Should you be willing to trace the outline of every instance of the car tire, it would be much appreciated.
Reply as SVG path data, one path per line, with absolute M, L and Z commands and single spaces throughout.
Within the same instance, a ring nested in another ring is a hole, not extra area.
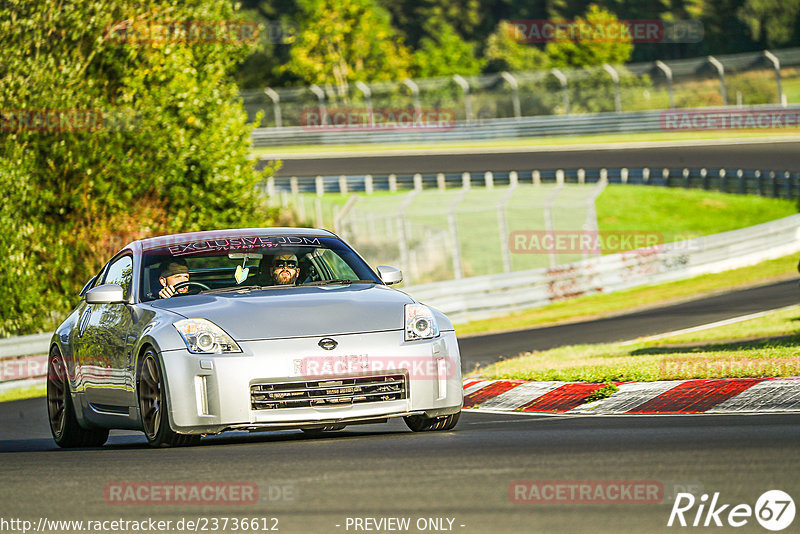
M 140 361 L 137 377 L 137 395 L 143 431 L 150 445 L 154 447 L 169 447 L 191 445 L 200 442 L 200 435 L 182 434 L 176 433 L 171 429 L 166 398 L 166 391 L 162 368 L 157 353 L 151 348 L 145 352 Z
M 431 431 L 447 431 L 453 429 L 456 425 L 460 417 L 461 411 L 449 415 L 437 417 L 429 417 L 421 415 L 408 416 L 404 417 L 407 426 L 414 432 Z
M 109 429 L 85 429 L 80 426 L 76 416 L 68 381 L 66 367 L 60 353 L 54 348 L 51 352 L 48 360 L 47 383 L 47 398 L 49 426 L 54 440 L 59 447 L 66 448 L 91 447 L 100 447 L 108 440 Z

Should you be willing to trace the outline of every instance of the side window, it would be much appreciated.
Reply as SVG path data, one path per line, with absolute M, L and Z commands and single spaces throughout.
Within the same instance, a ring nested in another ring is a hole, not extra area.
M 322 258 L 325 263 L 332 272 L 334 278 L 348 279 L 353 280 L 358 280 L 359 278 L 346 262 L 337 254 L 333 250 L 327 249 L 322 252 Z
M 112 263 L 107 270 L 103 282 L 105 284 L 119 284 L 123 289 L 124 297 L 127 301 L 130 295 L 132 278 L 132 256 L 123 256 Z

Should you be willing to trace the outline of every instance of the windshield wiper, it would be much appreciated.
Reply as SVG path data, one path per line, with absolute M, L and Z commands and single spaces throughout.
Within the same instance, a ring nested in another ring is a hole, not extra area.
M 207 290 L 202 291 L 198 294 L 211 294 L 218 293 L 233 292 L 245 290 L 248 291 L 261 289 L 261 286 L 257 285 L 249 285 L 245 286 L 240 286 L 226 287 Z
M 312 282 L 301 284 L 303 286 L 319 286 L 337 284 L 373 284 L 378 283 L 372 280 L 361 280 L 339 279 L 333 279 L 329 280 L 324 280 Z

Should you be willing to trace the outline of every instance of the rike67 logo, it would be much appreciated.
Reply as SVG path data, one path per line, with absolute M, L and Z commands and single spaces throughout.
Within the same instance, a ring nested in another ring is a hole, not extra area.
M 764 528 L 771 531 L 781 531 L 791 525 L 795 517 L 795 505 L 793 499 L 786 493 L 780 490 L 771 490 L 762 494 L 757 500 L 753 508 L 748 504 L 739 504 L 733 505 L 720 501 L 720 492 L 715 492 L 709 501 L 709 494 L 704 494 L 698 499 L 690 493 L 679 493 L 676 498 L 670 514 L 667 526 L 719 527 L 724 526 L 741 527 L 747 524 L 754 518 Z

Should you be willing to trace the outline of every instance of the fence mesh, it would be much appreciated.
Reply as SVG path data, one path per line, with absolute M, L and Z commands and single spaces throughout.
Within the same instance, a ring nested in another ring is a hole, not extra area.
M 520 253 L 509 240 L 512 231 L 531 232 L 550 230 L 577 231 L 596 228 L 594 201 L 602 185 L 551 185 L 517 184 L 491 188 L 464 188 L 452 190 L 414 190 L 400 195 L 369 197 L 361 196 L 336 224 L 337 231 L 372 263 L 393 263 L 403 268 L 406 282 L 415 284 L 558 265 L 581 259 L 584 255 L 562 254 Z
M 611 66 L 620 80 L 615 84 L 608 69 L 600 67 L 483 75 L 463 78 L 467 84 L 467 91 L 453 78 L 449 77 L 366 84 L 369 90 L 368 96 L 354 84 L 338 87 L 297 87 L 274 89 L 279 101 L 273 102 L 264 90 L 251 90 L 240 93 L 251 121 L 259 112 L 263 113 L 262 127 L 315 127 L 306 120 L 309 112 L 324 117 L 326 110 L 340 108 L 386 110 L 444 109 L 450 111 L 457 121 L 476 121 L 503 118 L 616 111 L 631 111 L 733 105 L 750 105 L 792 103 L 800 103 L 800 48 L 776 50 L 773 55 L 765 51 L 715 57 L 723 67 L 722 76 L 712 60 L 707 57 L 661 62 L 651 62 Z M 777 73 L 771 57 L 777 58 L 780 68 Z M 782 95 L 777 92 L 780 83 Z

